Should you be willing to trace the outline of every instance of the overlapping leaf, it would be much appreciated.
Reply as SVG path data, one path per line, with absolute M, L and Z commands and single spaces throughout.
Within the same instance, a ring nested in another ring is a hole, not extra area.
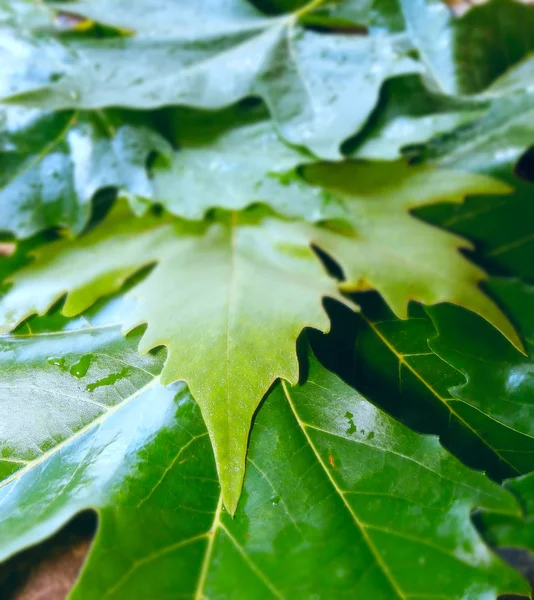
M 166 126 L 178 150 L 170 157 L 163 155 L 156 162 L 153 169 L 154 199 L 174 214 L 189 219 L 201 219 L 211 209 L 220 207 L 230 210 L 242 209 L 256 202 L 266 203 L 282 215 L 313 221 L 343 217 L 343 208 L 334 196 L 319 188 L 311 188 L 298 176 L 297 167 L 314 161 L 310 155 L 283 143 L 262 105 L 249 108 L 233 107 L 224 111 L 209 113 L 183 109 L 172 111 Z
M 25 413 L 28 364 L 41 364 L 50 373 L 48 383 L 55 404 L 35 402 L 35 414 L 64 420 L 64 401 L 80 410 L 80 400 L 100 391 L 99 400 L 112 400 L 114 407 L 95 419 L 93 426 L 80 426 L 8 479 L 0 489 L 2 557 L 45 537 L 83 508 L 97 509 L 101 523 L 82 577 L 71 594 L 72 599 L 182 596 L 213 597 L 235 594 L 266 598 L 286 598 L 316 594 L 344 597 L 424 598 L 439 584 L 444 597 L 493 596 L 500 592 L 526 592 L 526 587 L 518 575 L 498 561 L 482 543 L 468 517 L 474 506 L 512 516 L 519 513 L 513 497 L 478 473 L 472 473 L 441 449 L 435 438 L 416 435 L 381 412 L 317 364 L 312 356 L 306 383 L 296 388 L 278 384 L 261 408 L 252 436 L 244 496 L 234 520 L 224 511 L 205 427 L 194 402 L 183 386 L 160 387 L 154 374 L 133 370 L 120 384 L 110 376 L 101 381 L 107 368 L 113 375 L 119 355 L 128 363 L 131 357 L 127 349 L 120 352 L 116 328 L 103 336 L 88 328 L 65 335 L 24 338 L 25 352 L 16 351 L 21 339 L 5 339 L 2 359 L 17 384 L 8 405 L 16 415 Z M 83 376 L 69 374 L 87 351 L 92 357 Z M 58 349 L 62 343 L 65 365 L 48 364 L 48 355 Z M 19 456 L 33 452 L 33 438 L 19 440 Z M 113 359 L 100 359 L 110 351 Z
M 427 67 L 428 81 L 437 89 L 449 94 L 475 94 L 483 91 L 511 67 L 517 64 L 534 50 L 534 39 L 531 34 L 534 29 L 534 10 L 532 6 L 513 0 L 492 0 L 473 8 L 460 18 L 455 17 L 447 4 L 438 0 L 400 0 L 407 28 Z
M 534 251 L 534 205 L 532 198 L 534 186 L 530 183 L 516 179 L 512 181 L 516 190 L 511 195 L 493 199 L 489 205 L 486 198 L 470 198 L 464 205 L 431 207 L 431 210 L 425 209 L 424 216 L 432 221 L 467 237 L 475 242 L 477 250 L 477 260 L 483 264 L 485 268 L 496 275 L 517 276 L 529 281 L 534 279 L 534 265 L 531 259 Z
M 177 4 L 144 0 L 133 2 L 103 2 L 69 2 L 68 10 L 131 33 L 127 37 L 74 39 L 37 36 L 5 28 L 3 59 L 9 66 L 0 81 L 0 95 L 13 101 L 50 108 L 78 108 L 91 109 L 116 106 L 147 109 L 167 105 L 183 105 L 211 109 L 223 107 L 248 96 L 260 96 L 265 100 L 283 135 L 292 143 L 308 147 L 317 155 L 327 158 L 339 158 L 339 144 L 362 127 L 374 107 L 382 84 L 389 77 L 421 71 L 421 67 L 409 54 L 410 48 L 404 36 L 377 31 L 366 35 L 331 34 L 304 29 L 299 24 L 299 18 L 316 4 L 282 17 L 267 17 L 244 0 L 221 3 L 213 0 L 188 0 Z
M 516 516 L 504 515 L 496 513 L 482 515 L 485 536 L 496 546 L 516 548 L 522 548 L 534 553 L 534 472 L 530 474 L 505 482 L 505 488 L 512 492 L 519 500 L 523 509 L 523 516 Z
M 513 177 L 514 163 L 531 143 L 533 9 L 508 0 L 493 0 L 457 19 L 437 0 L 305 2 L 286 0 L 82 1 L 52 4 L 0 1 L 0 97 L 17 106 L 4 109 L 6 130 L 0 134 L 0 232 L 25 237 L 46 229 L 44 236 L 24 242 L 14 256 L 0 259 L 2 331 L 17 330 L 0 338 L 0 505 L 0 546 L 5 557 L 52 534 L 77 512 L 93 507 L 101 518 L 96 543 L 72 598 L 230 597 L 286 597 L 475 598 L 525 592 L 524 584 L 486 549 L 468 518 L 479 507 L 491 541 L 531 547 L 531 476 L 507 483 L 527 511 L 523 518 L 511 494 L 456 462 L 433 439 L 410 431 L 381 410 L 420 432 L 438 433 L 445 446 L 470 466 L 500 478 L 532 470 L 532 360 L 509 345 L 532 353 L 532 287 L 517 281 L 491 283 L 489 297 L 480 286 L 486 274 L 459 252 L 474 249 L 467 241 L 417 218 L 448 226 L 478 243 L 476 260 L 500 273 L 531 277 L 531 185 Z M 297 338 L 306 326 L 325 331 L 330 325 L 322 304 L 326 296 L 340 299 L 339 291 L 378 290 L 387 303 L 363 297 L 355 364 L 337 348 L 325 360 L 381 408 L 374 407 L 311 359 L 298 387 Z M 393 160 L 433 137 L 420 156 L 442 166 L 502 176 L 518 190 L 506 200 L 507 187 L 486 177 L 396 162 L 367 164 L 353 158 Z M 110 186 L 125 196 L 104 220 L 75 240 L 57 239 L 57 227 L 78 235 L 88 223 L 94 193 Z M 92 315 L 84 311 L 132 279 L 124 296 Z M 251 421 L 268 389 L 272 390 L 254 418 L 243 497 L 238 506 Z M 327 275 L 315 251 L 340 266 L 340 282 Z M 341 160 L 341 150 L 352 159 L 341 165 L 314 164 L 315 156 Z M 165 110 L 146 115 L 109 109 L 114 106 Z M 426 305 L 434 326 L 420 307 L 407 308 L 413 299 Z M 39 318 L 55 305 L 77 321 L 53 313 Z M 158 155 L 148 175 L 146 159 Z M 468 193 L 483 195 L 460 204 Z
M 48 112 L 10 107 L 1 111 L 0 152 L 0 231 L 9 232 L 21 237 L 28 237 L 42 230 L 57 226 L 69 229 L 73 233 L 79 233 L 86 224 L 91 213 L 91 201 L 98 190 L 107 187 L 115 187 L 139 199 L 150 199 L 151 186 L 146 173 L 146 161 L 152 151 L 168 154 L 170 149 L 166 141 L 153 130 L 130 116 L 97 113 Z
M 487 171 L 506 166 L 519 158 L 534 142 L 534 129 L 532 125 L 532 115 L 534 111 L 534 95 L 528 88 L 501 96 L 494 99 L 487 113 L 479 119 L 461 128 L 436 139 L 431 146 L 429 153 L 434 160 L 449 167 L 459 167 L 475 171 Z
M 491 288 L 520 330 L 530 357 L 523 356 L 509 346 L 501 342 L 500 336 L 494 334 L 494 330 L 472 315 L 449 306 L 431 307 L 427 308 L 438 332 L 438 337 L 430 342 L 431 349 L 464 375 L 468 381 L 451 389 L 453 395 L 470 406 L 476 411 L 487 413 L 492 421 L 478 426 L 488 437 L 506 461 L 514 465 L 520 473 L 528 473 L 533 467 L 532 456 L 534 452 L 534 365 L 532 357 L 533 350 L 534 324 L 532 317 L 532 308 L 534 300 L 534 291 L 531 287 L 516 281 L 504 280 L 492 282 Z M 465 331 L 472 333 L 465 337 Z
M 382 294 L 396 315 L 406 318 L 409 300 L 417 300 L 425 304 L 448 302 L 459 304 L 479 314 L 492 323 L 516 346 L 521 347 L 521 343 L 507 320 L 503 321 L 502 313 L 478 286 L 486 275 L 457 252 L 460 247 L 469 247 L 466 241 L 447 232 L 433 228 L 411 216 L 409 211 L 418 207 L 443 201 L 461 202 L 467 193 L 502 192 L 507 188 L 492 180 L 457 172 L 435 170 L 424 167 L 409 167 L 404 162 L 363 164 L 356 168 L 349 164 L 337 167 L 319 166 L 309 173 L 310 180 L 325 187 L 344 200 L 351 229 L 340 228 L 336 231 L 326 228 L 317 228 L 311 233 L 312 241 L 336 260 L 344 272 L 343 290 L 356 291 L 375 288 Z
M 336 283 L 327 276 L 298 228 L 274 219 L 265 218 L 250 222 L 234 213 L 229 221 L 199 225 L 197 231 L 179 222 L 156 218 L 138 219 L 129 216 L 126 209 L 119 207 L 104 224 L 74 243 L 64 241 L 48 245 L 37 251 L 37 261 L 15 276 L 17 281 L 5 298 L 1 310 L 4 329 L 10 329 L 30 313 L 44 314 L 63 294 L 68 293 L 63 313 L 74 316 L 86 309 L 97 299 L 118 289 L 127 278 L 143 267 L 157 263 L 151 274 L 132 291 L 137 304 L 125 318 L 124 332 L 144 323 L 148 325 L 140 346 L 142 353 L 161 345 L 167 346 L 169 353 L 162 375 L 163 385 L 185 379 L 200 405 L 212 439 L 226 504 L 230 511 L 235 510 L 242 482 L 247 441 L 252 417 L 261 399 L 275 379 L 282 377 L 295 384 L 299 372 L 295 350 L 296 339 L 305 326 L 326 330 L 329 326 L 321 303 L 324 295 L 337 296 Z
M 393 160 L 401 157 L 404 147 L 421 144 L 433 138 L 465 126 L 470 123 L 483 117 L 487 109 L 487 101 L 476 101 L 457 98 L 438 93 L 430 93 L 419 76 L 407 76 L 388 80 L 383 87 L 380 101 L 368 124 L 356 137 L 347 144 L 347 152 L 354 157 L 378 160 Z M 462 168 L 459 160 L 455 167 Z
M 484 315 L 518 345 L 517 336 L 505 316 L 477 286 L 483 273 L 457 254 L 458 239 L 415 220 L 405 211 L 416 204 L 444 199 L 459 200 L 466 191 L 499 190 L 503 188 L 486 178 L 407 167 L 401 163 L 386 168 L 391 177 L 389 185 L 380 166 L 364 165 L 349 170 L 339 165 L 335 182 L 347 189 L 343 199 L 352 229 L 289 223 L 265 216 L 261 210 L 194 225 L 158 217 L 135 219 L 120 205 L 105 223 L 78 241 L 59 241 L 36 251 L 36 261 L 12 276 L 13 286 L 0 304 L 1 329 L 7 332 L 32 313 L 43 314 L 66 293 L 65 315 L 77 315 L 99 298 L 118 289 L 126 279 L 144 267 L 157 263 L 155 270 L 131 292 L 138 303 L 125 319 L 125 332 L 145 322 L 148 326 L 139 350 L 144 351 L 165 344 L 170 352 L 161 378 L 164 384 L 185 379 L 202 409 L 214 447 L 227 508 L 233 513 L 241 487 L 248 434 L 253 413 L 270 385 L 279 377 L 294 383 L 297 377 L 296 338 L 306 325 L 325 331 L 329 324 L 321 305 L 323 296 L 337 296 L 335 281 L 326 275 L 310 247 L 313 242 L 337 259 L 345 271 L 347 289 L 376 286 L 397 313 L 404 316 L 409 299 L 415 298 L 429 304 L 447 300 L 457 302 Z M 359 184 L 354 192 L 342 184 L 354 176 Z M 314 177 L 322 176 L 317 166 Z
M 399 321 L 376 299 L 361 299 L 362 311 L 358 325 L 354 363 L 348 375 L 351 382 L 378 405 L 397 417 L 404 423 L 420 431 L 439 434 L 442 442 L 448 449 L 471 467 L 486 470 L 493 478 L 502 479 L 531 471 L 534 440 L 529 434 L 511 427 L 499 420 L 504 409 L 510 419 L 516 412 L 507 405 L 507 396 L 496 390 L 489 381 L 484 391 L 470 396 L 455 393 L 466 383 L 464 375 L 444 360 L 444 356 L 437 351 L 432 340 L 429 349 L 428 341 L 436 337 L 436 330 L 423 311 L 414 311 L 407 321 Z M 479 340 L 480 347 L 485 347 L 492 341 L 486 335 L 492 328 L 476 327 L 478 320 L 457 309 L 442 319 L 441 326 L 446 331 L 469 332 Z M 518 364 L 529 360 L 516 351 Z M 502 351 L 506 344 L 499 341 L 497 348 Z M 457 345 L 458 352 L 466 351 L 465 347 Z
M 369 398 L 405 423 L 420 431 L 437 433 L 447 448 L 472 467 L 485 470 L 498 480 L 532 470 L 533 437 L 529 431 L 518 429 L 515 421 L 523 411 L 526 422 L 531 421 L 529 371 L 532 360 L 516 352 L 490 327 L 473 315 L 452 306 L 429 308 L 439 316 L 443 340 L 437 339 L 436 350 L 444 344 L 448 352 L 442 356 L 451 366 L 432 351 L 427 342 L 436 337 L 436 330 L 423 311 L 412 305 L 409 320 L 399 321 L 377 297 L 360 295 L 356 299 L 363 311 L 348 327 L 347 317 L 334 314 L 334 338 L 321 355 L 326 364 L 338 371 Z M 464 205 L 442 205 L 425 212 L 425 217 L 449 227 L 477 241 L 476 259 L 500 274 L 529 276 L 532 269 L 532 184 L 516 179 L 512 180 L 518 189 L 514 194 L 489 201 L 485 198 L 472 198 Z M 531 354 L 532 328 L 529 323 L 532 303 L 530 288 L 519 283 L 492 280 L 488 290 L 517 326 L 527 349 Z M 516 391 L 524 399 L 521 411 L 512 390 L 505 382 L 516 369 L 525 375 Z M 470 394 L 462 393 L 466 380 L 480 384 Z M 512 167 L 508 163 L 504 170 L 509 173 Z M 486 360 L 491 353 L 491 363 Z

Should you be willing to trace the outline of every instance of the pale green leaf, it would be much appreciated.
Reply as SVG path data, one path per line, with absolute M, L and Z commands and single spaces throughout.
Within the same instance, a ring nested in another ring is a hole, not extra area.
M 400 0 L 409 33 L 427 68 L 427 80 L 433 88 L 449 94 L 473 94 L 482 92 L 511 67 L 518 63 L 534 50 L 534 38 L 532 34 L 534 26 L 534 7 L 515 0 L 490 0 L 472 8 L 461 17 L 456 17 L 450 7 L 440 0 Z
M 185 379 L 200 406 L 212 440 L 226 505 L 233 512 L 240 494 L 248 435 L 253 415 L 262 397 L 278 377 L 295 384 L 298 378 L 298 365 L 295 347 L 297 336 L 307 326 L 325 331 L 330 324 L 321 304 L 324 295 L 337 297 L 336 282 L 327 276 L 299 229 L 291 224 L 270 218 L 251 223 L 234 213 L 229 221 L 198 225 L 196 230 L 179 222 L 155 218 L 135 219 L 119 206 L 104 224 L 75 242 L 61 241 L 37 249 L 35 262 L 13 276 L 14 285 L 5 297 L 0 307 L 3 330 L 9 330 L 30 314 L 44 314 L 63 294 L 68 294 L 63 310 L 66 315 L 77 315 L 101 297 L 118 289 L 127 278 L 143 267 L 157 263 L 153 271 L 127 295 L 135 301 L 132 309 L 123 316 L 125 333 L 146 322 L 147 328 L 139 347 L 142 354 L 161 345 L 168 347 L 168 357 L 161 375 L 163 385 Z
M 330 226 L 289 223 L 266 216 L 260 211 L 222 216 L 222 220 L 192 224 L 154 217 L 135 219 L 121 206 L 98 228 L 74 242 L 60 241 L 35 251 L 36 261 L 12 276 L 13 285 L 0 304 L 0 326 L 7 332 L 31 314 L 45 314 L 65 293 L 64 315 L 77 315 L 101 297 L 116 290 L 140 268 L 158 263 L 148 277 L 128 294 L 137 301 L 125 319 L 124 332 L 146 322 L 147 329 L 139 348 L 143 352 L 164 344 L 170 351 L 161 377 L 164 384 L 185 379 L 201 407 L 213 442 L 227 507 L 233 512 L 239 495 L 243 473 L 246 442 L 253 414 L 269 386 L 279 377 L 294 383 L 297 377 L 296 339 L 305 326 L 326 330 L 329 322 L 320 304 L 324 296 L 338 297 L 335 281 L 326 275 L 310 246 L 315 243 L 338 261 L 345 273 L 344 289 L 376 287 L 399 316 L 406 316 L 407 303 L 413 298 L 425 303 L 456 302 L 484 316 L 521 348 L 521 342 L 505 316 L 477 285 L 485 274 L 456 252 L 463 241 L 409 216 L 409 209 L 435 201 L 461 201 L 466 193 L 500 192 L 508 188 L 488 178 L 398 164 L 353 164 L 328 169 L 317 165 L 307 174 L 331 189 L 345 205 L 350 223 L 334 223 Z M 328 176 L 335 174 L 333 185 Z
M 505 185 L 484 176 L 424 167 L 411 167 L 402 162 L 337 166 L 320 165 L 309 168 L 309 177 L 313 183 L 320 184 L 344 201 L 351 229 L 315 227 L 310 234 L 312 241 L 336 260 L 343 270 L 345 279 L 341 288 L 347 291 L 377 289 L 398 317 L 406 318 L 409 300 L 416 300 L 425 304 L 448 302 L 460 305 L 481 315 L 496 327 L 518 348 L 522 349 L 522 343 L 510 322 L 497 306 L 480 288 L 480 282 L 486 278 L 484 272 L 466 259 L 458 250 L 471 247 L 468 241 L 450 233 L 430 226 L 409 214 L 411 210 L 421 206 L 442 202 L 462 202 L 466 194 L 506 192 L 509 188 Z
M 314 161 L 309 154 L 283 143 L 263 107 L 257 106 L 250 109 L 235 107 L 214 113 L 179 109 L 172 112 L 168 126 L 178 150 L 171 157 L 163 156 L 156 161 L 153 171 L 154 198 L 174 214 L 189 219 L 202 219 L 211 208 L 221 207 L 230 210 L 238 210 L 256 202 L 266 203 L 281 215 L 312 221 L 343 216 L 343 208 L 335 197 L 318 188 L 311 188 L 296 173 L 298 166 Z
M 356 158 L 379 160 L 393 160 L 401 157 L 403 148 L 423 143 L 439 135 L 461 127 L 484 115 L 487 104 L 481 101 L 475 102 L 430 92 L 424 85 L 419 76 L 408 76 L 388 80 L 383 87 L 381 94 L 381 100 L 369 122 L 359 135 L 348 143 L 347 153 Z
M 432 142 L 428 151 L 428 157 L 440 165 L 474 171 L 487 172 L 513 164 L 534 142 L 534 92 L 528 86 L 523 90 L 496 97 L 485 115 L 473 122 L 438 138 Z

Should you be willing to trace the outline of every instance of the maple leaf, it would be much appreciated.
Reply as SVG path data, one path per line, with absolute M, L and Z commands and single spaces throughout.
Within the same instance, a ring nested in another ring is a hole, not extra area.
M 132 195 L 132 206 L 138 206 L 140 200 L 151 198 L 151 186 L 144 166 L 150 153 L 156 151 L 166 155 L 170 150 L 168 142 L 139 119 L 118 114 L 62 112 L 53 113 L 9 106 L 0 113 L 2 128 L 0 135 L 0 231 L 10 232 L 20 237 L 27 237 L 50 227 L 64 227 L 74 234 L 80 233 L 91 215 L 91 201 L 98 190 L 107 187 L 117 187 L 122 193 Z
M 409 320 L 401 321 L 373 294 L 360 294 L 354 299 L 362 308 L 351 327 L 344 321 L 343 327 L 353 333 L 341 342 L 331 343 L 320 359 L 330 368 L 339 370 L 344 363 L 342 376 L 376 404 L 415 430 L 438 434 L 443 444 L 461 460 L 473 468 L 482 469 L 498 480 L 528 472 L 532 469 L 533 438 L 529 426 L 529 396 L 531 356 L 527 357 L 518 353 L 481 319 L 456 307 L 438 306 L 428 308 L 441 333 L 438 338 L 436 329 L 421 307 L 411 306 Z M 444 205 L 431 207 L 423 213 L 423 217 L 476 241 L 475 260 L 496 273 L 529 278 L 532 271 L 532 184 L 516 179 L 508 178 L 517 187 L 513 194 L 493 199 L 490 204 L 485 197 L 470 198 L 464 205 Z M 490 278 L 486 288 L 514 323 L 525 344 L 526 351 L 532 354 L 532 326 L 529 315 L 532 292 L 528 286 L 516 280 L 509 281 Z M 338 332 L 340 325 L 334 317 L 333 330 Z M 511 162 L 504 171 L 512 171 Z
M 523 506 L 523 515 L 513 515 L 489 512 L 481 514 L 482 529 L 485 539 L 489 539 L 492 545 L 503 548 L 525 549 L 530 552 L 534 551 L 534 471 L 526 475 L 505 482 L 504 487 L 516 496 Z
M 463 306 L 481 315 L 495 326 L 518 348 L 522 348 L 521 341 L 505 316 L 480 288 L 479 284 L 485 277 L 484 272 L 464 258 L 457 250 L 471 247 L 467 241 L 448 232 L 430 227 L 409 214 L 410 210 L 425 205 L 442 202 L 462 202 L 466 194 L 506 192 L 509 188 L 505 185 L 481 176 L 424 167 L 410 167 L 403 162 L 393 163 L 346 164 L 335 166 L 318 165 L 308 169 L 308 176 L 313 183 L 321 185 L 344 201 L 350 228 L 314 227 L 310 234 L 311 241 L 339 262 L 344 274 L 343 291 L 377 289 L 386 300 L 396 315 L 402 318 L 407 318 L 408 301 L 415 300 L 427 304 L 450 302 Z
M 360 294 L 354 298 L 362 310 L 354 318 L 353 332 L 341 347 L 347 357 L 346 364 L 340 372 L 345 379 L 376 405 L 417 431 L 439 435 L 441 443 L 462 462 L 472 468 L 484 471 L 496 481 L 531 471 L 532 466 L 533 438 L 515 410 L 511 409 L 512 392 L 505 392 L 501 379 L 505 379 L 505 370 L 525 369 L 531 360 L 516 351 L 481 319 L 456 307 L 448 310 L 442 306 L 428 308 L 445 334 L 440 339 L 432 321 L 421 306 L 412 306 L 407 320 L 399 320 L 375 294 Z M 328 345 L 319 358 L 327 367 L 340 370 L 332 346 Z M 483 366 L 489 374 L 486 349 L 492 342 L 494 350 L 494 363 L 489 376 L 483 377 Z M 517 322 L 517 314 L 500 294 L 497 298 L 507 314 Z M 475 359 L 455 360 L 454 352 L 480 357 L 480 364 Z M 473 393 L 467 393 L 466 378 L 479 382 Z M 522 409 L 528 416 L 529 410 L 528 395 L 524 390 Z M 332 326 L 334 332 L 339 331 L 340 324 L 334 318 Z M 476 342 L 466 344 L 466 330 Z M 465 364 L 461 371 L 454 367 Z M 525 330 L 520 330 L 525 339 Z
M 251 439 L 243 502 L 232 519 L 224 510 L 206 430 L 195 402 L 183 385 L 159 386 L 157 373 L 158 357 L 139 358 L 134 350 L 136 338 L 122 339 L 117 326 L 100 324 L 42 335 L 36 319 L 33 336 L 9 336 L 0 341 L 2 369 L 11 386 L 3 405 L 9 413 L 0 428 L 1 466 L 20 469 L 5 477 L 1 488 L 0 548 L 3 557 L 44 539 L 82 509 L 97 510 L 100 524 L 90 555 L 71 597 L 75 600 L 94 598 L 161 597 L 180 594 L 198 598 L 240 594 L 262 598 L 339 594 L 377 598 L 425 597 L 435 589 L 437 577 L 443 597 L 495 596 L 500 592 L 526 593 L 528 585 L 485 546 L 469 519 L 474 507 L 516 519 L 521 513 L 514 497 L 481 474 L 469 470 L 444 451 L 435 438 L 414 433 L 378 409 L 310 358 L 305 382 L 297 387 L 277 384 L 259 411 Z M 34 391 L 33 367 L 43 369 L 47 399 Z M 58 351 L 64 362 L 58 365 L 47 358 Z M 71 375 L 77 370 L 85 359 L 83 376 Z M 18 428 L 2 427 L 6 422 L 21 424 Z M 45 429 L 51 423 L 55 439 Z M 281 546 L 288 551 L 272 552 Z
M 495 96 L 487 113 L 471 123 L 436 138 L 426 150 L 427 158 L 443 166 L 464 168 L 473 171 L 484 171 L 488 172 L 511 165 L 530 147 L 534 138 L 534 128 L 532 124 L 532 116 L 534 112 L 534 92 L 527 90 L 503 92 Z M 534 82 L 534 76 L 530 80 Z
M 323 295 L 338 297 L 335 281 L 327 276 L 305 238 L 290 224 L 270 218 L 262 218 L 259 227 L 250 216 L 235 214 L 225 222 L 198 224 L 196 229 L 179 222 L 155 218 L 135 219 L 120 205 L 103 225 L 75 242 L 60 241 L 36 250 L 36 262 L 14 275 L 16 283 L 6 296 L 0 309 L 3 323 L 9 330 L 28 314 L 44 314 L 63 294 L 68 293 L 63 312 L 67 315 L 79 314 L 102 296 L 118 289 L 126 279 L 144 266 L 157 263 L 151 274 L 128 294 L 136 300 L 135 306 L 124 318 L 123 331 L 128 332 L 144 322 L 148 325 L 139 348 L 142 353 L 164 344 L 168 349 L 168 357 L 161 375 L 163 385 L 185 379 L 201 407 L 213 444 L 226 505 L 231 512 L 235 510 L 242 482 L 247 442 L 252 416 L 267 389 L 279 376 L 295 384 L 298 377 L 298 365 L 295 350 L 296 339 L 305 326 L 328 329 L 328 319 L 322 307 Z
M 305 146 L 321 157 L 338 160 L 340 143 L 361 128 L 374 107 L 382 84 L 387 78 L 421 71 L 421 65 L 410 56 L 410 47 L 404 34 L 391 34 L 377 30 L 365 35 L 319 33 L 299 26 L 299 19 L 318 3 L 281 17 L 267 17 L 244 0 L 221 3 L 213 0 L 184 0 L 178 5 L 148 0 L 101 2 L 69 2 L 69 11 L 129 32 L 127 37 L 73 39 L 37 36 L 7 28 L 4 60 L 11 66 L 0 80 L 0 96 L 11 101 L 50 108 L 76 108 L 91 109 L 115 106 L 147 109 L 170 105 L 184 105 L 208 109 L 221 108 L 248 96 L 260 96 L 265 100 L 283 136 L 292 143 Z M 22 48 L 14 57 L 11 47 Z M 38 56 L 39 70 L 34 68 Z
M 344 149 L 346 153 L 355 158 L 375 160 L 394 160 L 400 158 L 407 146 L 416 146 L 442 135 L 448 134 L 452 131 L 463 131 L 467 125 L 483 117 L 487 111 L 489 100 L 460 98 L 439 93 L 433 93 L 428 90 L 419 76 L 407 76 L 392 79 L 385 82 L 381 92 L 381 101 L 376 108 L 369 122 L 358 135 L 347 143 Z M 462 169 L 462 164 L 459 160 L 454 166 Z
M 357 179 L 359 194 L 343 196 L 355 230 L 285 222 L 265 215 L 262 209 L 213 221 L 192 224 L 155 217 L 131 218 L 120 205 L 104 224 L 76 241 L 58 241 L 35 250 L 36 261 L 11 276 L 12 286 L 0 304 L 0 330 L 9 331 L 31 314 L 43 314 L 65 294 L 64 315 L 77 315 L 103 296 L 116 290 L 139 269 L 157 263 L 152 273 L 129 294 L 137 300 L 135 306 L 124 319 L 125 333 L 146 322 L 148 327 L 140 345 L 141 353 L 163 344 L 170 351 L 161 377 L 164 384 L 185 379 L 200 405 L 212 439 L 227 508 L 234 512 L 243 477 L 247 438 L 253 414 L 269 386 L 279 377 L 294 383 L 297 377 L 296 339 L 305 326 L 326 330 L 329 323 L 320 303 L 325 295 L 340 298 L 335 281 L 326 275 L 311 248 L 313 242 L 326 250 L 343 266 L 347 280 L 342 287 L 375 286 L 402 317 L 411 298 L 428 303 L 454 301 L 480 313 L 521 347 L 517 334 L 495 304 L 476 286 L 483 273 L 457 254 L 458 238 L 431 228 L 406 214 L 409 207 L 431 201 L 461 199 L 466 192 L 501 191 L 507 188 L 483 176 L 462 175 L 410 167 L 402 163 L 387 166 L 391 184 L 384 179 L 384 168 L 378 165 L 337 166 L 336 182 Z M 314 168 L 315 177 L 321 176 L 321 167 Z
M 94 509 L 100 518 L 95 544 L 71 598 L 246 597 L 478 598 L 527 591 L 523 581 L 492 554 L 475 529 L 494 545 L 513 544 L 532 549 L 532 355 L 532 212 L 531 158 L 534 7 L 509 0 L 493 0 L 458 17 L 439 0 L 179 0 L 85 0 L 53 3 L 0 0 L 0 243 L 0 352 L 0 559 L 49 537 L 79 512 Z M 110 212 L 97 193 L 110 187 L 118 198 Z M 495 480 L 526 473 L 500 487 L 472 469 L 485 471 Z M 308 336 L 325 367 L 305 351 Z M 485 272 L 525 279 L 487 281 Z M 332 369 L 359 391 L 352 390 L 326 369 Z

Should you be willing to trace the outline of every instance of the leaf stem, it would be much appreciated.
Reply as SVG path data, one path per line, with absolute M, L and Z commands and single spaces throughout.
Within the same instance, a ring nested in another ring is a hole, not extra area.
M 295 18 L 298 19 L 304 16 L 310 12 L 314 10 L 322 4 L 323 4 L 324 0 L 313 0 L 302 7 L 294 13 Z

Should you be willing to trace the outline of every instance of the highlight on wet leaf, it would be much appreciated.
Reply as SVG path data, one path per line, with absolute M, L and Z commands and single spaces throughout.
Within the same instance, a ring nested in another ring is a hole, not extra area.
M 258 599 L 336 598 L 482 600 L 530 595 L 528 559 L 533 553 L 534 267 L 534 108 L 534 7 L 517 0 L 489 0 L 475 6 L 444 0 L 13 0 L 0 2 L 0 573 L 0 599 L 31 596 L 36 572 L 62 584 L 61 598 L 48 588 L 37 591 L 53 600 Z M 78 575 L 50 571 L 59 546 L 86 516 L 95 522 L 91 545 L 78 559 Z

